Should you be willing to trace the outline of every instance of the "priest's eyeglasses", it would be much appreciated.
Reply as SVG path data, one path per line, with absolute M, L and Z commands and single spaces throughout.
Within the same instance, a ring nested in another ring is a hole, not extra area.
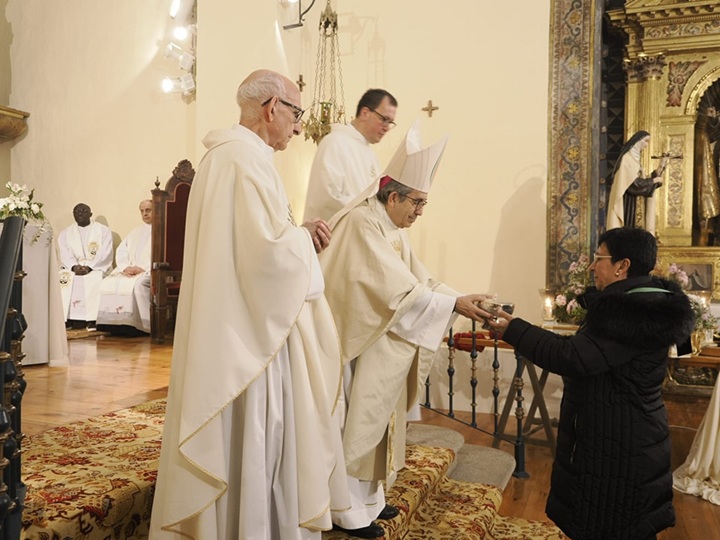
M 396 125 L 396 123 L 391 119 L 381 114 L 375 110 L 373 109 L 368 108 L 371 112 L 375 113 L 381 120 L 383 125 L 388 127 L 388 129 L 393 129 Z
M 405 196 L 405 198 L 410 200 L 414 205 L 416 210 L 422 209 L 424 206 L 428 204 L 428 200 L 426 199 L 417 199 L 407 196 Z
M 306 110 L 300 108 L 295 105 L 284 100 L 278 97 L 278 101 L 283 104 L 290 108 L 294 111 L 294 122 L 296 123 L 300 122 Z M 266 106 L 272 100 L 272 96 L 260 105 L 262 107 Z

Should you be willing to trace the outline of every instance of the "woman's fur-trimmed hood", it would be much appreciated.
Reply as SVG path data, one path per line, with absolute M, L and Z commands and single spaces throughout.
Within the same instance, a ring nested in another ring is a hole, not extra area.
M 590 332 L 611 338 L 622 343 L 645 349 L 653 349 L 681 343 L 687 340 L 695 325 L 695 316 L 688 297 L 675 282 L 653 276 L 650 280 L 644 279 L 639 284 L 637 279 L 630 278 L 613 284 L 602 291 L 588 292 L 584 300 L 588 306 L 588 311 L 584 325 Z M 649 288 L 664 289 L 670 292 L 629 292 L 634 289 Z

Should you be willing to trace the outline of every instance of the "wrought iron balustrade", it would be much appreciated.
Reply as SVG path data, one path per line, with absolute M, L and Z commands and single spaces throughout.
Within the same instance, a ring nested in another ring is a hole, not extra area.
M 526 445 L 530 436 L 538 430 L 535 420 L 535 413 L 540 412 L 546 439 L 540 443 L 549 446 L 554 456 L 555 437 L 543 396 L 543 390 L 548 376 L 547 372 L 543 372 L 539 378 L 532 363 L 515 352 L 513 348 L 495 337 L 488 337 L 478 332 L 473 321 L 471 333 L 462 339 L 469 342 L 469 348 L 464 346 L 458 350 L 468 351 L 470 358 L 470 376 L 468 381 L 470 397 L 470 422 L 457 417 L 455 401 L 457 385 L 456 360 L 455 355 L 459 345 L 451 327 L 447 341 L 448 348 L 447 373 L 447 403 L 442 403 L 435 406 L 431 403 L 431 388 L 432 382 L 429 375 L 425 383 L 425 401 L 422 406 L 493 437 L 493 446 L 498 447 L 500 442 L 504 441 L 513 445 L 516 467 L 513 476 L 520 478 L 529 477 L 525 467 L 525 457 Z M 478 355 L 485 347 L 492 351 L 492 400 L 491 411 L 493 426 L 492 431 L 478 426 Z M 504 405 L 501 405 L 500 374 L 500 361 L 499 354 L 501 350 L 512 352 L 515 359 L 515 365 L 511 387 Z M 525 398 L 523 393 L 525 384 L 523 374 L 527 370 L 534 394 L 529 411 L 526 413 L 524 405 Z M 515 405 L 516 430 L 514 436 L 505 433 L 513 401 Z
M 5 540 L 18 540 L 21 535 L 21 520 L 26 488 L 21 478 L 21 444 L 24 436 L 21 429 L 21 403 L 26 384 L 22 373 L 22 339 L 27 325 L 22 314 L 22 280 L 26 274 L 22 271 L 22 244 L 25 221 L 19 217 L 10 217 L 4 221 L 0 238 L 0 314 L 4 314 L 4 324 L 0 324 L 0 380 L 2 380 L 2 398 L 0 402 L 0 445 L 2 452 L 0 459 L 0 470 L 2 477 L 0 484 L 0 539 Z

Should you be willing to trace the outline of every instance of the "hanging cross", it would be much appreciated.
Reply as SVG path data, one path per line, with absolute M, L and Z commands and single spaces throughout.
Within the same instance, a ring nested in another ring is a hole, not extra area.
M 296 82 L 296 83 L 298 86 L 301 93 L 306 85 L 306 84 L 303 79 L 303 75 L 301 74 L 300 73 L 299 78 Z
M 427 106 L 422 108 L 423 111 L 427 112 L 429 117 L 433 117 L 432 116 L 433 111 L 437 110 L 440 108 L 436 106 L 433 106 L 432 100 L 429 100 Z

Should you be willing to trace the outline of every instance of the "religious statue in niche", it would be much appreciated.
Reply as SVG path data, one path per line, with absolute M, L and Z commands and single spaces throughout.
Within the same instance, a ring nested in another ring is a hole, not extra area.
M 698 104 L 697 119 L 695 126 L 694 153 L 694 184 L 693 233 L 692 244 L 698 246 L 720 246 L 720 199 L 720 186 L 718 182 L 718 167 L 720 160 L 720 145 L 718 141 L 720 137 L 720 81 L 716 81 L 705 93 Z
M 653 197 L 655 190 L 662 186 L 661 177 L 667 163 L 668 156 L 664 154 L 658 167 L 648 175 L 643 171 L 640 157 L 641 153 L 648 145 L 650 141 L 650 134 L 646 131 L 637 131 L 623 146 L 609 178 L 612 183 L 608 202 L 607 219 L 607 229 L 619 227 L 641 227 L 651 232 L 655 233 L 655 202 Z

